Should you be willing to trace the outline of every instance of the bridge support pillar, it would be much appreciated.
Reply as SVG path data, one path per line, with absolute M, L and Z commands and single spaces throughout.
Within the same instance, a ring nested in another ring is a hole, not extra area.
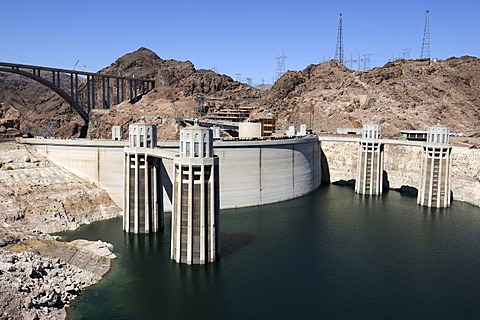
M 358 152 L 356 176 L 355 189 L 356 193 L 372 195 L 380 195 L 383 191 L 383 180 L 384 158 L 384 145 L 378 141 L 381 131 L 380 125 L 373 124 L 371 125 L 364 125 L 362 132 L 362 139 L 359 143 Z
M 180 133 L 180 157 L 174 159 L 173 203 L 172 210 L 171 258 L 178 263 L 195 264 L 203 264 L 219 260 L 219 159 L 213 155 L 213 133 L 209 130 L 196 125 L 191 128 L 182 129 Z
M 156 125 L 142 123 L 129 125 L 129 148 L 125 149 L 124 199 L 123 216 L 123 229 L 128 232 L 133 233 L 148 233 L 163 230 L 164 225 L 163 202 L 163 191 L 161 177 L 161 166 L 163 165 L 161 159 L 154 157 L 149 157 L 147 153 L 147 148 L 154 148 L 156 145 Z
M 423 206 L 440 208 L 443 207 L 449 207 L 451 203 L 451 169 L 452 163 L 451 154 L 452 148 L 449 142 L 449 127 L 438 125 L 427 129 L 427 141 L 423 147 L 424 155 L 422 161 L 422 167 L 420 185 L 417 199 L 417 203 Z

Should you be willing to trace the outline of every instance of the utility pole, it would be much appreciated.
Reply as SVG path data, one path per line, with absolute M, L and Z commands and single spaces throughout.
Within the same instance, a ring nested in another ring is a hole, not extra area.
M 337 40 L 335 55 L 335 60 L 336 60 L 342 64 L 344 63 L 344 57 L 343 38 L 343 33 L 342 18 L 342 14 L 340 14 L 339 17 L 338 29 Z
M 430 59 L 430 42 L 429 23 L 429 11 L 427 8 L 426 12 L 424 30 L 422 45 L 420 57 L 420 59 Z

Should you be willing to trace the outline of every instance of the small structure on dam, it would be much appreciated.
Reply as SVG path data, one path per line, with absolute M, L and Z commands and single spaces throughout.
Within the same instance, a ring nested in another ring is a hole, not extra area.
M 433 207 L 449 207 L 451 202 L 451 173 L 452 159 L 451 154 L 452 148 L 449 142 L 449 127 L 438 125 L 427 129 L 427 141 L 423 146 L 424 155 L 422 161 L 422 174 L 420 182 L 420 186 L 418 194 L 417 203 L 424 206 Z
M 157 129 L 155 125 L 144 123 L 137 123 L 129 126 L 129 147 L 125 149 L 124 189 L 123 218 L 123 229 L 128 232 L 135 233 L 143 233 L 156 232 L 163 229 L 164 224 L 163 211 L 163 194 L 160 171 L 162 163 L 161 158 L 149 156 L 146 150 L 155 148 L 157 144 Z
M 219 187 L 219 158 L 213 155 L 213 135 L 211 130 L 194 125 L 194 127 L 182 129 L 180 133 L 180 156 L 173 160 L 174 166 L 172 220 L 171 247 L 171 258 L 179 263 L 194 264 L 203 264 L 216 261 L 219 257 L 219 214 L 220 210 Z
M 357 166 L 355 188 L 355 193 L 374 195 L 382 194 L 383 188 L 384 153 L 384 145 L 380 142 L 381 126 L 377 124 L 363 125 L 362 138 L 359 142 L 358 151 Z

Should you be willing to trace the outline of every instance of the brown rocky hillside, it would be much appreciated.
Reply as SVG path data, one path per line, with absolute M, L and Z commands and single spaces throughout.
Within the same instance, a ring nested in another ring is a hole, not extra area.
M 349 70 L 335 61 L 309 66 L 300 72 L 289 71 L 278 80 L 257 109 L 258 113 L 270 111 L 278 115 L 280 126 L 303 123 L 311 124 L 315 131 L 324 131 L 335 132 L 337 127 L 357 127 L 364 123 L 374 121 L 380 123 L 385 133 L 395 134 L 404 129 L 424 129 L 439 121 L 450 126 L 452 131 L 471 134 L 480 132 L 480 59 L 466 56 L 459 58 L 451 58 L 444 61 L 431 62 L 426 60 L 398 60 L 365 72 L 355 72 Z
M 374 121 L 382 124 L 384 133 L 395 134 L 402 129 L 423 129 L 439 121 L 450 126 L 453 131 L 469 135 L 480 133 L 480 59 L 471 57 L 452 58 L 436 62 L 424 60 L 398 60 L 368 71 L 360 72 L 352 71 L 334 61 L 309 66 L 301 71 L 287 71 L 264 96 L 258 90 L 224 75 L 207 70 L 197 70 L 190 61 L 162 60 L 157 54 L 144 47 L 125 55 L 99 72 L 118 75 L 151 78 L 156 79 L 156 88 L 133 104 L 127 101 L 108 110 L 93 110 L 90 115 L 89 138 L 110 138 L 111 125 L 121 125 L 126 132 L 129 123 L 138 121 L 142 115 L 149 121 L 159 125 L 160 138 L 175 139 L 182 117 L 199 117 L 199 111 L 212 113 L 221 108 L 253 107 L 252 118 L 270 111 L 278 117 L 278 128 L 285 129 L 290 125 L 309 124 L 314 131 L 335 132 L 337 127 L 359 127 L 363 123 Z M 38 135 L 47 132 L 54 136 L 77 137 L 82 121 L 60 98 L 37 83 L 12 75 L 0 74 L 0 133 L 31 132 Z
M 247 101 L 259 99 L 259 91 L 239 82 L 235 81 L 230 77 L 207 70 L 196 70 L 190 61 L 163 60 L 153 52 L 145 48 L 141 48 L 136 51 L 125 55 L 106 68 L 99 71 L 103 73 L 130 76 L 152 78 L 156 80 L 156 88 L 134 104 L 125 102 L 108 111 L 102 110 L 95 110 L 91 115 L 91 123 L 89 129 L 89 138 L 110 137 L 110 129 L 112 125 L 120 125 L 126 133 L 129 123 L 138 121 L 144 115 L 149 122 L 156 123 L 159 127 L 159 133 L 163 139 L 176 139 L 180 118 L 191 118 L 198 117 L 198 106 L 202 105 L 207 109 L 213 110 L 233 100 Z

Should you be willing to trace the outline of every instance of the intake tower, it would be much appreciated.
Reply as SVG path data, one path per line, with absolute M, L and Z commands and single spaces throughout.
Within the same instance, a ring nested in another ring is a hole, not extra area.
M 213 135 L 211 130 L 196 125 L 189 128 L 182 129 L 180 133 L 180 155 L 173 160 L 174 166 L 172 215 L 171 258 L 178 263 L 195 264 L 203 264 L 216 261 L 219 257 L 219 211 L 220 206 L 219 191 L 219 162 L 217 157 L 213 155 Z
M 452 147 L 449 142 L 449 127 L 438 125 L 427 129 L 427 141 L 423 146 L 422 173 L 418 195 L 417 203 L 424 206 L 433 207 L 449 207 L 451 202 L 451 175 L 452 157 L 451 155 Z
M 357 168 L 356 175 L 355 192 L 362 194 L 377 195 L 382 194 L 383 189 L 384 151 L 384 145 L 380 142 L 381 126 L 377 124 L 372 124 L 368 125 L 363 125 L 362 138 L 359 142 L 358 151 Z

